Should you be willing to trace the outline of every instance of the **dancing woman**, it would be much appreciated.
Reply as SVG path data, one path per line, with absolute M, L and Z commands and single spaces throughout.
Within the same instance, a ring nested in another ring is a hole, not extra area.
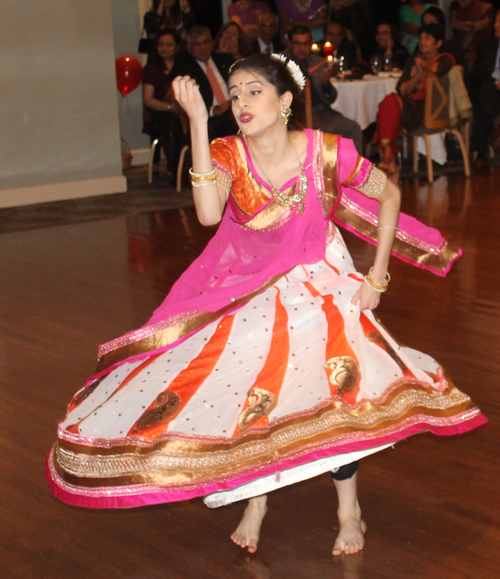
M 365 528 L 356 494 L 357 459 L 423 430 L 445 435 L 468 431 L 485 420 L 469 398 L 453 386 L 437 362 L 425 354 L 399 345 L 369 311 L 376 307 L 389 282 L 387 268 L 390 252 L 443 275 L 459 253 L 449 249 L 438 233 L 401 214 L 398 223 L 399 189 L 368 161 L 359 156 L 351 141 L 316 131 L 289 130 L 305 82 L 298 66 L 282 57 L 257 54 L 234 64 L 228 81 L 232 110 L 242 134 L 208 143 L 207 111 L 195 82 L 188 77 L 174 79 L 175 96 L 190 118 L 193 164 L 191 174 L 197 215 L 202 224 L 220 223 L 218 231 L 199 258 L 188 268 L 146 325 L 101 347 L 97 371 L 71 402 L 47 462 L 48 479 L 56 496 L 67 503 L 94 508 L 129 507 L 202 497 L 210 508 L 249 498 L 250 502 L 232 540 L 252 553 L 256 550 L 269 491 L 331 471 L 339 497 L 340 530 L 332 553 L 355 553 L 363 547 Z M 352 230 L 359 226 L 365 239 L 378 242 L 374 263 L 366 278 L 357 272 L 332 217 Z

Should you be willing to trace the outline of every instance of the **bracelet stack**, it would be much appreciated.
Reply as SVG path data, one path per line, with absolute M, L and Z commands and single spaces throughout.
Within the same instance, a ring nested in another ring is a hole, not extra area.
M 372 275 L 372 268 L 370 268 L 369 272 L 364 278 L 365 281 L 371 288 L 380 293 L 387 291 L 389 282 L 391 278 L 388 272 L 384 281 L 380 281 L 375 279 Z
M 216 183 L 217 179 L 216 170 L 214 169 L 207 173 L 195 173 L 190 167 L 189 174 L 191 178 L 191 185 L 194 187 L 198 187 L 213 184 L 211 183 Z

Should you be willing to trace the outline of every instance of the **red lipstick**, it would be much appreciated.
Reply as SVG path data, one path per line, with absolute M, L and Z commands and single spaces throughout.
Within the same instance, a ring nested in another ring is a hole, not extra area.
M 240 121 L 243 123 L 247 123 L 251 121 L 254 117 L 254 115 L 247 113 L 242 113 L 240 116 Z

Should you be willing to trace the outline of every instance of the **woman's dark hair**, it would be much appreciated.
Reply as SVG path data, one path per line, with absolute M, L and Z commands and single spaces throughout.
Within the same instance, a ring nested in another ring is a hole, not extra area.
M 304 101 L 302 92 L 284 62 L 279 61 L 267 54 L 263 53 L 258 53 L 238 61 L 231 66 L 229 77 L 238 71 L 249 71 L 257 74 L 274 86 L 279 96 L 287 92 L 291 92 L 293 99 L 291 105 L 292 115 L 287 126 L 288 130 L 302 129 L 304 117 Z
M 242 29 L 235 21 L 230 21 L 223 25 L 214 40 L 214 52 L 218 51 L 221 38 L 224 32 L 231 26 L 236 27 L 238 34 L 238 48 L 240 55 L 244 58 L 251 55 L 253 51 L 249 43 L 245 34 Z
M 423 33 L 433 36 L 437 43 L 439 41 L 444 42 L 445 36 L 444 28 L 439 25 L 435 24 L 430 24 L 428 25 L 422 25 L 420 28 L 418 33 L 419 37 Z
M 180 4 L 179 0 L 175 0 L 175 1 L 171 9 L 171 13 L 172 15 L 176 15 L 180 14 Z M 153 3 L 152 7 L 150 11 L 156 12 L 159 6 L 161 0 L 153 0 Z
M 176 30 L 172 28 L 164 28 L 159 30 L 154 39 L 154 45 L 155 49 L 157 49 L 159 41 L 159 40 L 162 36 L 169 35 L 173 37 L 177 47 L 178 46 L 179 46 L 182 40 L 180 35 L 177 30 Z
M 437 25 L 441 26 L 442 28 L 446 28 L 446 20 L 444 12 L 439 7 L 431 6 L 422 13 L 421 19 L 422 23 L 426 14 L 429 14 L 434 17 L 437 21 Z

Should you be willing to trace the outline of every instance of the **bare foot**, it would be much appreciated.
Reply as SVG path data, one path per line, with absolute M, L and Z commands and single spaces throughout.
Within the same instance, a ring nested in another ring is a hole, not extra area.
M 250 499 L 243 516 L 236 530 L 231 536 L 232 541 L 243 548 L 247 548 L 249 553 L 256 553 L 260 535 L 260 530 L 263 519 L 267 511 L 267 495 L 262 496 Z
M 367 529 L 366 523 L 359 517 L 350 516 L 340 521 L 340 530 L 336 540 L 332 551 L 333 555 L 350 554 L 354 554 L 362 550 L 364 546 L 364 535 Z

